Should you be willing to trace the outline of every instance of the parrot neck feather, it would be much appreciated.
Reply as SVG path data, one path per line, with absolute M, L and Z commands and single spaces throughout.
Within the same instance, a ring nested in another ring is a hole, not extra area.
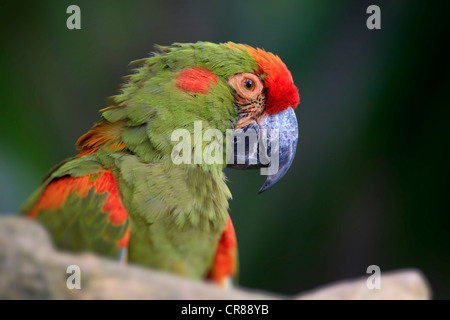
M 94 127 L 85 134 L 80 137 L 77 142 L 77 149 L 82 151 L 76 156 L 78 157 L 89 154 L 95 154 L 100 147 L 107 145 L 109 149 L 115 151 L 125 149 L 126 145 L 121 141 L 121 135 L 126 125 L 125 121 L 111 122 L 104 120 L 94 125 Z

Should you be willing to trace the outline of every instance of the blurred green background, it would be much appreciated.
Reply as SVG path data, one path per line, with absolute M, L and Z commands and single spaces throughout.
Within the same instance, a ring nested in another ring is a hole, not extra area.
M 195 42 L 201 40 L 216 42 L 241 42 L 277 53 L 288 66 L 300 91 L 301 105 L 296 109 L 300 132 L 298 151 L 290 171 L 276 186 L 261 195 L 256 194 L 264 179 L 255 171 L 248 172 L 227 170 L 233 195 L 231 210 L 240 248 L 241 282 L 243 286 L 291 294 L 337 280 L 365 275 L 368 265 L 376 264 L 384 271 L 408 267 L 420 268 L 430 280 L 435 298 L 450 299 L 449 139 L 450 115 L 449 94 L 448 11 L 443 6 L 444 2 L 416 1 L 337 1 L 333 0 L 281 1 L 45 1 L 25 3 L 2 1 L 0 5 L 0 68 L 1 72 L 0 101 L 0 213 L 15 212 L 54 164 L 75 154 L 74 142 L 99 119 L 99 109 L 107 106 L 106 97 L 116 94 L 122 77 L 128 74 L 128 62 L 148 56 L 155 43 L 165 45 L 175 42 Z M 68 30 L 66 9 L 72 3 L 81 7 L 81 30 Z M 367 8 L 372 3 L 381 7 L 381 30 L 367 30 Z

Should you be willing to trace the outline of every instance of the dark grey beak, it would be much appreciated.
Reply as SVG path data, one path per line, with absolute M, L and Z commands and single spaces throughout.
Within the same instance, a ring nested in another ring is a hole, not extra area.
M 290 107 L 284 111 L 264 117 L 259 124 L 253 123 L 234 132 L 232 156 L 228 158 L 228 163 L 227 167 L 238 169 L 260 169 L 262 175 L 267 175 L 266 181 L 258 192 L 261 193 L 266 190 L 280 180 L 288 170 L 294 158 L 298 139 L 298 129 L 297 120 L 293 109 Z

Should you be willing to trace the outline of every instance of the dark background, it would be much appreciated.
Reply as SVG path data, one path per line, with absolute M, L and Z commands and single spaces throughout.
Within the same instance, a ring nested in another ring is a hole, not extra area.
M 301 103 L 297 110 L 300 134 L 296 158 L 288 174 L 274 187 L 260 195 L 256 194 L 264 179 L 255 171 L 226 171 L 233 196 L 231 212 L 239 242 L 242 285 L 287 294 L 295 293 L 337 280 L 365 275 L 368 265 L 379 265 L 382 272 L 407 267 L 420 268 L 429 279 L 435 298 L 450 299 L 449 177 L 449 95 L 448 11 L 444 1 L 337 1 L 333 0 L 279 1 L 46 1 L 24 3 L 2 1 L 0 5 L 0 212 L 15 212 L 54 164 L 75 154 L 74 142 L 99 119 L 98 110 L 107 106 L 106 97 L 116 94 L 122 77 L 128 74 L 128 62 L 148 56 L 155 44 L 204 41 L 246 43 L 278 54 L 288 66 L 300 91 Z M 72 3 L 81 7 L 81 30 L 68 30 L 66 9 Z M 381 7 L 381 30 L 367 30 L 367 8 L 372 3 Z

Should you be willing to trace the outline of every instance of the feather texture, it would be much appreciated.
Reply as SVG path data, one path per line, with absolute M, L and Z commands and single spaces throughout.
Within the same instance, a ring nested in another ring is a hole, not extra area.
M 220 284 L 237 272 L 237 246 L 233 227 L 228 214 L 228 201 L 231 197 L 223 172 L 226 162 L 175 165 L 170 157 L 176 142 L 170 138 L 174 129 L 185 129 L 195 142 L 194 122 L 201 122 L 201 136 L 210 128 L 217 129 L 225 136 L 227 129 L 234 129 L 239 116 L 235 103 L 235 92 L 228 82 L 235 74 L 253 73 L 274 87 L 288 85 L 286 98 L 295 102 L 295 94 L 290 86 L 293 78 L 286 79 L 287 73 L 279 58 L 243 45 L 199 42 L 186 44 L 177 43 L 167 47 L 158 46 L 158 51 L 148 58 L 132 62 L 133 73 L 126 78 L 119 94 L 110 98 L 110 106 L 101 110 L 102 118 L 90 131 L 80 137 L 77 143 L 80 153 L 53 169 L 22 209 L 28 217 L 37 219 L 47 225 L 59 247 L 78 250 L 87 249 L 114 257 L 127 252 L 129 261 L 199 279 L 209 278 Z M 274 92 L 268 92 L 274 101 L 279 98 Z M 203 152 L 208 144 L 200 142 L 199 146 Z

